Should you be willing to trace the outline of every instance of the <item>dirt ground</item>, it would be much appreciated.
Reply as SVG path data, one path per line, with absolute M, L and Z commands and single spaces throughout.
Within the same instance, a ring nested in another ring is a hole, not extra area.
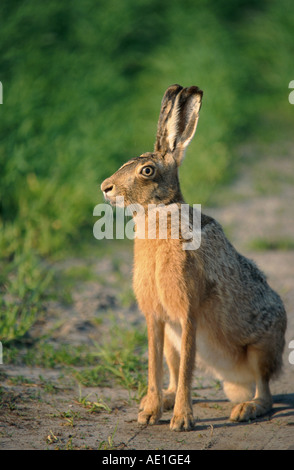
M 219 192 L 215 199 L 215 207 L 203 208 L 204 212 L 214 216 L 223 224 L 231 240 L 242 253 L 255 260 L 268 277 L 269 282 L 279 293 L 284 301 L 288 316 L 283 375 L 271 385 L 274 401 L 273 409 L 269 415 L 248 423 L 232 423 L 228 419 L 232 405 L 227 401 L 221 388 L 216 386 L 216 382 L 196 369 L 193 387 L 194 431 L 175 433 L 170 431 L 169 424 L 172 412 L 165 412 L 157 426 L 139 427 L 137 423 L 138 403 L 131 399 L 128 390 L 116 387 L 83 387 L 83 396 L 104 398 L 109 408 L 93 414 L 77 400 L 80 392 L 77 384 L 69 385 L 68 379 L 58 368 L 48 369 L 23 366 L 0 365 L 2 391 L 0 413 L 0 449 L 112 449 L 135 450 L 206 450 L 211 449 L 244 450 L 263 449 L 294 450 L 294 366 L 289 359 L 291 351 L 289 344 L 294 338 L 294 250 L 289 241 L 294 239 L 293 201 L 294 197 L 294 159 L 289 150 L 278 154 L 278 149 L 267 150 L 264 157 L 255 161 L 252 152 L 242 149 L 243 162 L 239 177 L 231 186 Z M 87 344 L 88 339 L 105 333 L 97 325 L 95 332 L 89 320 L 91 313 L 105 303 L 113 309 L 118 321 L 127 322 L 131 328 L 144 320 L 136 308 L 118 309 L 115 302 L 118 292 L 98 282 L 87 281 L 75 292 L 73 305 L 66 308 L 53 301 L 48 304 L 47 321 L 38 326 L 41 335 L 58 317 L 61 327 L 54 331 L 55 341 L 71 341 L 75 344 Z M 277 242 L 287 240 L 289 246 L 284 249 L 254 249 L 256 239 L 266 239 Z M 111 286 L 112 266 L 106 256 L 97 260 L 95 268 L 101 275 L 106 276 Z M 131 279 L 131 254 L 124 252 L 125 279 Z M 54 385 L 55 393 L 41 386 L 40 377 Z M 20 383 L 12 379 L 20 376 L 29 379 Z M 84 260 L 76 260 L 81 266 Z

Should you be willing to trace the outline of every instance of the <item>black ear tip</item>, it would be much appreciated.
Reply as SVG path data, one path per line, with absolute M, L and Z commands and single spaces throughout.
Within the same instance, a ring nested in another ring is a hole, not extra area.
M 177 84 L 174 84 L 170 86 L 169 85 L 168 89 L 175 91 L 179 90 L 183 88 L 181 85 Z
M 189 94 L 197 94 L 201 96 L 201 97 L 203 96 L 203 92 L 199 87 L 195 86 L 192 86 L 187 89 L 187 90 Z
M 169 86 L 166 91 L 163 98 L 172 99 L 184 88 L 180 85 L 176 84 Z

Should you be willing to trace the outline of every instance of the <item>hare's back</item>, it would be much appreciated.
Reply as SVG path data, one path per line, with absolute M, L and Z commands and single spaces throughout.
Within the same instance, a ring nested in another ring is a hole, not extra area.
M 284 323 L 286 316 L 282 300 L 278 294 L 270 287 L 264 274 L 253 261 L 240 254 L 229 241 L 226 237 L 221 226 L 215 220 L 206 225 L 202 231 L 201 254 L 203 262 L 209 292 L 210 303 L 222 318 L 225 324 L 230 326 L 233 330 L 237 328 L 239 332 L 242 326 L 246 334 L 258 334 L 267 330 L 280 321 Z

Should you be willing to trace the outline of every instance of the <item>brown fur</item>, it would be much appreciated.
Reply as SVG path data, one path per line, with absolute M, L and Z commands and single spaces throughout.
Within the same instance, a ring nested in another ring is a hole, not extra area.
M 163 410 L 174 407 L 174 412 L 170 427 L 175 431 L 192 429 L 193 415 L 191 401 L 191 381 L 196 358 L 198 365 L 209 371 L 224 382 L 224 390 L 230 400 L 236 403 L 231 414 L 231 420 L 247 420 L 268 412 L 272 403 L 268 380 L 281 369 L 286 323 L 286 315 L 281 299 L 269 286 L 264 275 L 253 262 L 239 254 L 226 238 L 220 225 L 212 218 L 201 214 L 201 244 L 198 250 L 183 250 L 184 238 L 173 239 L 169 236 L 165 239 L 134 239 L 134 290 L 140 307 L 147 320 L 149 363 L 148 372 L 148 391 L 141 403 L 138 419 L 140 424 L 157 423 Z M 107 200 L 113 203 L 116 196 L 124 196 L 126 205 L 140 203 L 145 209 L 148 204 L 175 204 L 179 206 L 184 202 L 179 185 L 178 168 L 184 157 L 185 149 L 193 137 L 197 124 L 203 94 L 197 87 L 183 88 L 176 84 L 167 89 L 163 97 L 154 152 L 144 154 L 130 161 L 102 183 L 101 188 Z M 166 391 L 162 391 L 163 352 L 170 370 L 170 385 Z M 155 170 L 151 176 L 144 176 L 140 171 L 149 165 Z

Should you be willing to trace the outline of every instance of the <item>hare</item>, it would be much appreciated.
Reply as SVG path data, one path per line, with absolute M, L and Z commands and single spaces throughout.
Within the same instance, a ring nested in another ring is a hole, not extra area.
M 268 382 L 281 371 L 286 323 L 286 313 L 280 297 L 268 284 L 264 275 L 252 261 L 238 253 L 225 236 L 220 224 L 210 216 L 201 214 L 201 244 L 197 250 L 183 250 L 186 241 L 183 237 L 173 238 L 169 235 L 164 239 L 143 237 L 134 239 L 134 261 L 133 286 L 139 307 L 146 317 L 148 337 L 148 390 L 140 405 L 138 421 L 142 425 L 158 423 L 163 410 L 173 408 L 173 415 L 169 427 L 174 431 L 191 430 L 194 424 L 191 396 L 191 384 L 195 362 L 222 381 L 225 394 L 234 404 L 229 418 L 234 421 L 246 421 L 269 412 L 273 404 Z M 175 205 L 180 209 L 184 202 L 179 183 L 178 168 L 183 160 L 186 148 L 195 134 L 203 93 L 196 85 L 185 89 L 178 84 L 168 88 L 163 96 L 154 151 L 129 160 L 100 186 L 106 200 L 113 204 L 118 196 L 124 198 L 125 205 L 138 204 L 147 209 L 149 204 Z M 169 369 L 169 387 L 163 390 L 163 353 Z M 190 218 L 194 214 L 191 207 Z

